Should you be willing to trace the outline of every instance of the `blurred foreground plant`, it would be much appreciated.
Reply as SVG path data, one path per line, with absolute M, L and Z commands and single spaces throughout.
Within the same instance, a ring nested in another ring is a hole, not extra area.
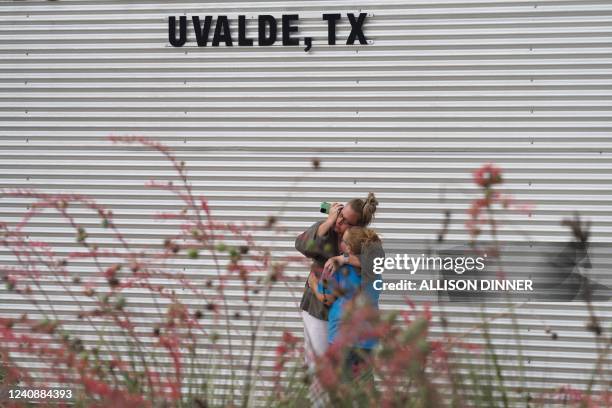
M 587 329 L 596 335 L 598 357 L 587 390 L 578 390 L 569 384 L 544 392 L 530 392 L 524 371 L 521 339 L 515 312 L 522 304 L 513 304 L 508 300 L 508 311 L 492 316 L 482 316 L 482 322 L 466 330 L 460 335 L 450 335 L 447 330 L 449 320 L 441 308 L 440 324 L 444 335 L 433 337 L 429 332 L 432 325 L 432 314 L 427 303 L 419 310 L 413 302 L 407 300 L 408 309 L 391 312 L 382 312 L 359 304 L 359 298 L 353 302 L 341 329 L 340 340 L 329 348 L 326 354 L 319 359 L 317 375 L 326 393 L 320 397 L 335 407 L 403 407 L 426 408 L 449 407 L 545 407 L 559 405 L 585 408 L 612 406 L 609 374 L 606 370 L 611 342 L 610 334 L 604 330 L 594 311 L 591 299 L 587 296 L 585 300 L 589 316 Z M 504 279 L 505 275 L 498 238 L 499 221 L 495 216 L 501 210 L 515 210 L 530 216 L 534 206 L 518 202 L 512 197 L 495 190 L 503 181 L 501 170 L 492 164 L 486 164 L 474 172 L 474 181 L 481 195 L 472 201 L 466 225 L 475 253 L 491 253 L 497 261 L 497 279 Z M 499 318 L 511 318 L 518 350 L 517 356 L 520 386 L 511 385 L 516 381 L 513 372 L 506 372 L 500 362 L 500 355 L 491 337 L 490 323 Z M 373 336 L 380 340 L 375 352 L 367 358 L 367 364 L 375 374 L 376 382 L 369 381 L 358 374 L 352 382 L 342 381 L 342 363 L 348 349 L 357 341 L 368 339 Z M 564 220 L 562 224 L 570 227 L 575 241 L 585 247 L 589 236 L 588 225 L 583 225 L 577 216 L 573 221 Z M 449 228 L 451 214 L 447 210 L 442 228 L 437 238 L 437 244 L 443 243 Z M 492 245 L 483 246 L 478 243 L 478 237 L 486 233 L 493 238 Z M 463 340 L 469 333 L 483 337 L 478 345 Z M 472 357 L 479 357 L 485 364 L 473 365 Z M 598 381 L 602 386 L 598 392 L 593 392 L 593 386 Z
M 277 257 L 254 237 L 254 232 L 277 233 L 280 229 L 274 216 L 259 224 L 219 222 L 213 218 L 205 197 L 194 197 L 184 166 L 165 146 L 141 137 L 112 137 L 114 143 L 137 143 L 163 154 L 178 173 L 179 184 L 151 182 L 147 186 L 173 192 L 185 206 L 177 213 L 161 213 L 158 219 L 179 221 L 180 232 L 160 240 L 159 246 L 141 248 L 128 242 L 122 235 L 111 211 L 78 194 L 47 194 L 23 189 L 2 191 L 2 196 L 33 200 L 31 208 L 16 226 L 0 222 L 0 242 L 14 256 L 16 264 L 0 266 L 7 290 L 30 304 L 32 312 L 0 317 L 0 351 L 4 389 L 17 385 L 35 388 L 51 386 L 73 389 L 76 407 L 152 407 L 156 406 L 193 407 L 269 405 L 283 407 L 308 406 L 306 395 L 311 380 L 302 367 L 303 353 L 302 341 L 286 330 L 277 344 L 272 378 L 262 378 L 259 341 L 264 331 L 264 313 L 274 285 L 286 285 L 291 278 L 284 272 L 290 264 L 306 265 L 301 257 Z M 432 314 L 426 304 L 420 309 L 408 299 L 404 310 L 383 313 L 359 303 L 358 297 L 349 309 L 338 340 L 318 361 L 316 375 L 329 404 L 335 407 L 477 407 L 510 406 L 513 389 L 508 386 L 489 335 L 489 322 L 500 316 L 513 316 L 513 311 L 487 318 L 468 331 L 481 333 L 486 341 L 480 346 L 463 341 L 461 336 L 431 337 Z M 501 171 L 489 163 L 473 175 L 483 194 L 471 206 L 467 227 L 475 240 L 488 226 L 494 236 L 498 232 L 493 207 L 515 205 L 512 200 L 493 189 L 502 182 Z M 45 209 L 54 209 L 71 228 L 80 250 L 59 257 L 50 244 L 29 238 L 28 223 Z M 522 406 L 546 406 L 557 399 L 581 407 L 609 406 L 609 392 L 592 393 L 591 386 L 585 392 L 566 387 L 538 396 L 522 396 Z M 348 347 L 357 340 L 374 336 L 381 340 L 367 362 L 376 380 L 357 372 L 355 381 L 346 381 L 341 369 Z M 594 379 L 604 375 L 611 340 L 591 309 L 590 329 L 602 343 Z M 201 260 L 216 276 L 194 277 L 170 260 Z M 77 223 L 77 214 L 84 209 L 94 213 L 104 234 L 93 232 L 96 228 Z M 78 308 L 77 314 L 54 307 L 52 299 L 59 292 Z M 486 356 L 488 364 L 479 368 L 459 357 L 457 352 Z M 137 303 L 141 297 L 151 297 L 155 311 L 145 314 Z M 27 356 L 41 366 L 31 372 L 15 363 Z M 267 395 L 258 394 L 256 383 L 267 379 L 272 386 Z M 575 237 L 588 237 L 579 221 L 570 225 Z M 443 242 L 450 218 L 449 212 L 437 242 Z M 82 271 L 85 259 L 93 261 L 94 273 Z M 113 237 L 114 245 L 95 239 Z M 246 340 L 237 344 L 235 338 L 242 332 Z M 46 399 L 43 404 L 56 406 L 57 401 Z M 85 321 L 90 332 L 81 331 Z M 443 329 L 447 319 L 441 315 Z
M 219 222 L 213 218 L 205 197 L 195 197 L 188 181 L 184 162 L 180 161 L 163 145 L 142 137 L 110 137 L 113 143 L 136 143 L 161 153 L 170 163 L 178 176 L 178 183 L 150 181 L 146 186 L 171 192 L 182 201 L 183 207 L 178 213 L 160 213 L 157 220 L 173 220 L 181 225 L 179 233 L 159 240 L 159 245 L 140 247 L 127 241 L 115 221 L 113 212 L 87 197 L 76 194 L 48 194 L 26 189 L 3 190 L 0 196 L 31 200 L 30 208 L 17 225 L 0 222 L 0 242 L 14 257 L 15 265 L 0 265 L 0 273 L 9 291 L 29 304 L 31 311 L 17 316 L 0 316 L 0 353 L 5 374 L 3 382 L 30 388 L 55 387 L 71 389 L 78 406 L 197 406 L 249 404 L 260 362 L 256 358 L 266 305 L 272 286 L 287 284 L 286 267 L 292 263 L 303 264 L 303 258 L 275 256 L 252 236 L 257 230 L 276 235 L 280 229 L 271 219 L 261 223 Z M 30 239 L 29 224 L 46 209 L 55 210 L 73 230 L 76 243 L 81 248 L 59 257 L 49 243 Z M 192 259 L 212 260 L 213 276 L 202 277 L 186 274 L 179 261 Z M 55 307 L 52 299 L 59 291 L 79 310 L 71 313 Z M 32 372 L 14 362 L 25 356 L 34 357 L 43 366 Z M 98 218 L 98 225 L 83 225 L 77 221 L 84 209 Z M 156 310 L 146 314 L 138 304 L 141 298 L 150 298 Z M 93 273 L 81 272 L 86 260 L 96 267 Z M 228 290 L 241 290 L 241 298 L 229 300 Z M 75 330 L 75 320 L 80 320 L 79 331 L 86 322 L 89 332 L 81 333 Z M 247 339 L 236 343 L 238 330 L 248 331 Z M 56 400 L 40 400 L 55 405 Z

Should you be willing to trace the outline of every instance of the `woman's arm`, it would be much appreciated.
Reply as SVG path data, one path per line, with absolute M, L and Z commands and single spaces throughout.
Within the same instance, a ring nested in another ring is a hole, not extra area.
M 344 263 L 347 263 L 354 266 L 355 268 L 360 269 L 361 267 L 361 262 L 360 257 L 352 254 L 350 254 L 348 260 Z
M 352 254 L 348 256 L 348 260 L 342 255 L 337 256 L 329 258 L 326 262 L 323 269 L 323 276 L 329 277 L 340 267 L 346 264 L 349 264 L 353 266 L 357 269 L 359 274 L 361 266 L 361 261 L 360 257 Z
M 335 224 L 338 216 L 343 207 L 340 203 L 333 203 L 330 208 L 328 216 L 326 220 L 318 227 L 317 234 L 318 237 L 322 237 L 326 236 L 329 231 Z
M 374 288 L 373 283 L 377 280 L 382 279 L 382 275 L 374 273 L 374 259 L 379 258 L 385 258 L 385 253 L 381 242 L 374 242 L 364 248 L 362 254 L 360 255 L 362 267 L 361 274 L 361 284 L 362 292 L 365 292 L 367 296 L 375 306 L 378 306 L 380 291 Z
M 318 221 L 312 225 L 295 239 L 295 249 L 310 259 L 315 259 L 322 258 L 326 259 L 334 255 L 334 248 L 332 242 L 334 238 L 330 235 L 324 237 L 318 236 L 318 229 L 325 221 Z

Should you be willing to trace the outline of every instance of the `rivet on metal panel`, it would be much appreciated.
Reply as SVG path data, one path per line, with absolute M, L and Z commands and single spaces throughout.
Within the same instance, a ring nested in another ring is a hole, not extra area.
M 369 45 L 374 44 L 374 40 L 368 40 L 368 42 L 367 40 L 368 44 L 371 44 Z
M 357 181 L 355 180 L 354 179 L 353 184 L 357 184 Z
M 529 180 L 528 185 L 531 186 L 532 184 L 531 180 L 530 182 Z
M 359 80 L 356 80 L 356 84 L 359 84 Z

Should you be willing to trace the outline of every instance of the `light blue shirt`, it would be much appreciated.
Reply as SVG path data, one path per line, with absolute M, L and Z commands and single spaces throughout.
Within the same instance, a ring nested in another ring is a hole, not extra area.
M 354 267 L 350 264 L 346 264 L 339 268 L 328 281 L 327 289 L 324 286 L 321 279 L 318 284 L 318 291 L 323 294 L 340 294 L 333 303 L 330 308 L 328 318 L 328 342 L 331 344 L 337 336 L 343 316 L 343 311 L 346 305 L 359 291 L 361 284 L 361 278 Z M 372 290 L 366 290 L 365 295 L 371 298 L 372 304 L 377 308 L 379 295 L 378 291 L 372 288 Z M 371 349 L 376 345 L 377 339 L 373 338 L 359 342 L 356 346 L 362 348 Z

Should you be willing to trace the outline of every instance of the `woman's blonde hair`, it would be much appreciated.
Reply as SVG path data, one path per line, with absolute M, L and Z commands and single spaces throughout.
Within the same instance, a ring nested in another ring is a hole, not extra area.
M 369 228 L 359 227 L 352 227 L 348 229 L 346 243 L 354 254 L 358 255 L 362 253 L 363 248 L 371 243 L 376 242 L 380 242 L 380 238 L 378 236 L 375 231 Z
M 359 226 L 364 227 L 368 226 L 371 222 L 375 214 L 378 203 L 374 193 L 370 192 L 365 200 L 359 199 L 353 199 L 348 202 L 348 204 L 359 216 L 357 223 Z

